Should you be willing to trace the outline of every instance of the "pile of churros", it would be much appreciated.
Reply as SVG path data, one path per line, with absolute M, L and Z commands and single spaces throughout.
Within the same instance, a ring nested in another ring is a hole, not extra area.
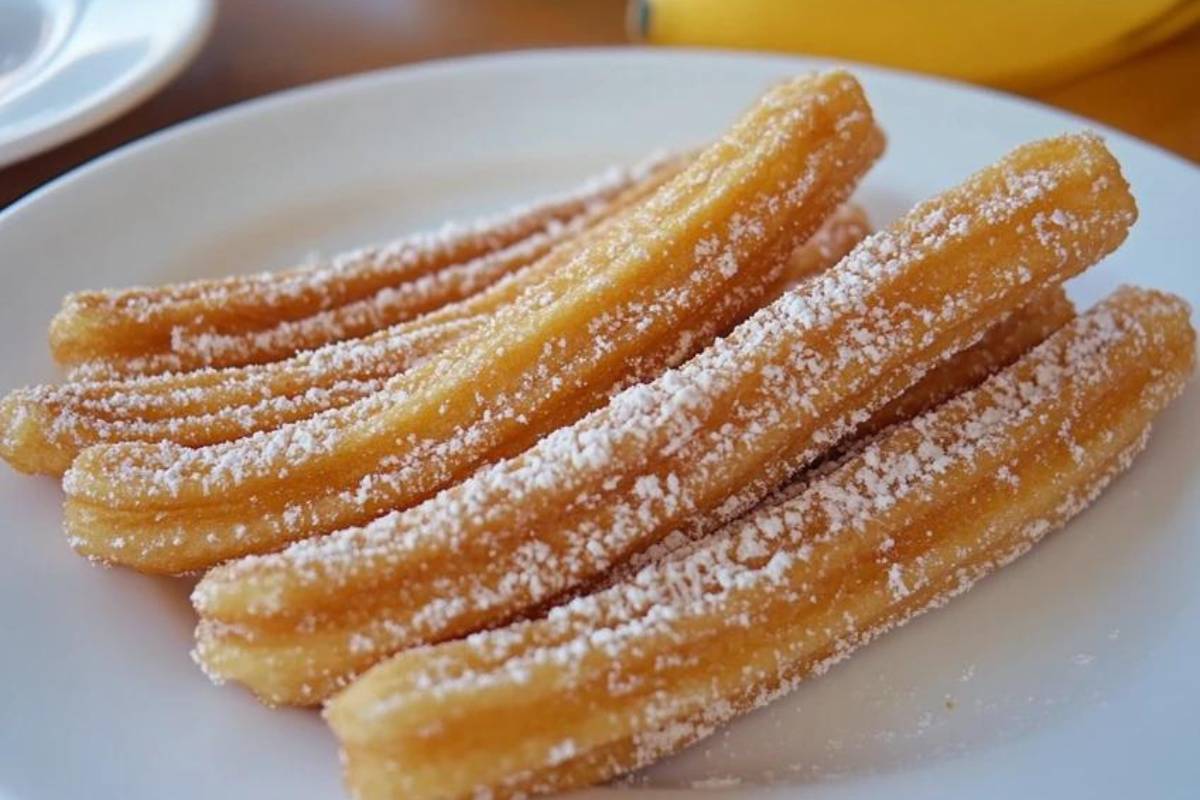
M 1061 286 L 1121 245 L 1138 212 L 1118 163 L 1094 134 L 1068 135 L 1024 145 L 873 234 L 850 195 L 886 145 L 863 91 L 852 76 L 836 70 L 775 85 L 713 145 L 609 173 L 568 194 L 502 216 L 283 272 L 68 296 L 50 328 L 53 355 L 68 371 L 64 383 L 14 390 L 0 405 L 0 452 L 17 470 L 63 476 L 67 540 L 85 557 L 154 574 L 206 571 L 194 590 L 197 662 L 213 680 L 241 682 L 268 704 L 320 705 L 342 745 L 348 788 L 360 798 L 514 797 L 599 783 L 673 753 L 830 666 L 872 638 L 955 596 L 1078 514 L 1144 447 L 1154 418 L 1182 389 L 1194 368 L 1194 333 L 1182 299 L 1130 286 L 1077 315 Z

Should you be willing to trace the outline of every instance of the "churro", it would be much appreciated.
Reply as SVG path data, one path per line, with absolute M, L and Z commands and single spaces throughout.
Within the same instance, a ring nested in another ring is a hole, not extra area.
M 340 657 L 337 652 L 321 657 L 321 646 L 301 630 L 294 636 L 284 636 L 235 625 L 202 623 L 197 632 L 197 660 L 213 679 L 242 681 L 268 703 L 315 704 L 343 683 L 351 675 L 380 656 L 375 649 L 334 669 L 331 665 Z M 904 395 L 878 411 L 850 435 L 851 442 L 859 441 L 893 424 L 904 421 L 981 382 L 992 373 L 1010 364 L 1074 317 L 1073 308 L 1061 287 L 1055 287 L 989 330 L 979 342 L 930 371 Z M 585 586 L 570 594 L 584 594 L 636 573 L 641 568 L 713 530 L 725 518 L 719 516 L 714 523 L 696 525 L 685 531 L 678 531 L 607 572 L 593 586 Z M 563 600 L 557 596 L 543 605 L 549 607 Z
M 981 387 L 891 431 L 856 455 L 694 546 L 647 568 L 634 579 L 556 609 L 545 618 L 402 654 L 370 671 L 327 705 L 326 716 L 342 743 L 349 787 L 356 798 L 451 798 L 520 796 L 588 785 L 653 762 L 827 669 L 870 640 L 966 590 L 981 577 L 1014 559 L 1087 506 L 1145 445 L 1154 416 L 1182 389 L 1194 366 L 1194 339 L 1185 302 L 1161 293 L 1125 289 L 1075 321 Z
M 881 408 L 856 427 L 832 453 L 807 472 L 820 470 L 890 426 L 904 422 L 980 384 L 989 376 L 1011 364 L 1075 317 L 1075 308 L 1060 285 L 1039 295 L 990 329 L 973 345 L 951 356 L 928 372 L 901 396 Z M 684 530 L 678 530 L 605 573 L 599 580 L 550 601 L 545 607 L 552 607 L 572 597 L 586 594 L 632 576 L 647 565 L 706 535 L 719 525 L 721 520 L 715 522 L 702 521 Z M 238 637 L 233 636 L 227 640 L 236 644 Z M 536 608 L 532 616 L 541 616 Z
M 857 440 L 874 435 L 889 426 L 909 419 L 976 385 L 995 372 L 1011 363 L 1075 317 L 1074 307 L 1061 286 L 1054 286 L 988 330 L 977 343 L 951 357 L 928 372 L 909 390 L 871 415 L 869 419 L 856 428 L 850 439 Z
M 1079 134 L 1024 146 L 950 191 L 919 205 L 891 227 L 867 238 L 833 269 L 805 281 L 686 364 L 616 396 L 608 406 L 546 437 L 516 458 L 494 464 L 413 509 L 388 515 L 367 526 L 294 544 L 279 554 L 249 558 L 215 569 L 199 583 L 192 598 L 201 616 L 199 655 L 204 664 L 230 641 L 241 653 L 238 677 L 275 702 L 308 702 L 383 656 L 409 646 L 452 638 L 505 621 L 583 584 L 679 529 L 725 523 L 748 510 L 797 471 L 824 455 L 948 356 L 973 344 L 986 330 L 1040 294 L 1089 266 L 1120 243 L 1137 214 L 1118 166 L 1097 137 Z
M 594 240 L 531 293 L 498 310 L 479 331 L 392 382 L 387 389 L 348 406 L 230 443 L 192 450 L 168 443 L 99 445 L 83 451 L 65 476 L 67 530 L 74 547 L 87 555 L 148 570 L 174 572 L 204 567 L 237 555 L 275 549 L 289 541 L 371 520 L 389 510 L 411 506 L 469 475 L 485 462 L 515 451 L 602 404 L 640 357 L 661 352 L 684 358 L 707 338 L 683 335 L 692 329 L 719 332 L 753 309 L 780 275 L 785 258 L 840 204 L 882 149 L 882 139 L 858 84 L 845 73 L 833 72 L 786 82 L 773 89 L 728 133 L 599 239 Z
M 82 556 L 155 574 L 207 570 L 190 595 L 198 617 L 193 658 L 212 680 L 242 683 L 267 705 L 324 705 L 355 798 L 517 798 L 585 787 L 651 764 L 828 669 L 865 643 L 960 594 L 1082 511 L 1145 447 L 1154 419 L 1181 391 L 1196 365 L 1189 307 L 1171 294 L 1126 287 L 1077 317 L 1062 285 L 1121 245 L 1138 213 L 1119 165 L 1095 134 L 1067 135 L 1026 144 L 874 234 L 848 197 L 885 145 L 860 85 L 840 70 L 778 83 L 708 148 L 614 171 L 567 194 L 507 214 L 282 272 L 69 295 L 51 325 L 51 346 L 68 382 L 20 389 L 0 400 L 0 455 L 19 470 L 64 475 L 66 538 Z
M 681 159 L 659 159 L 630 170 L 613 170 L 566 195 L 465 227 L 450 225 L 435 233 L 414 235 L 383 247 L 367 248 L 340 256 L 325 265 L 149 288 L 84 292 L 68 295 L 51 325 L 51 346 L 55 359 L 65 365 L 94 364 L 80 374 L 153 372 L 261 362 L 332 341 L 359 336 L 464 298 L 544 254 L 555 244 L 605 215 L 620 194 L 643 183 L 655 184 L 678 170 Z
M 95 444 L 128 441 L 168 441 L 194 448 L 236 439 L 343 406 L 384 389 L 387 380 L 425 361 L 484 324 L 488 315 L 528 290 L 563 263 L 573 250 L 564 247 L 469 299 L 361 339 L 335 343 L 274 363 L 104 381 L 73 382 L 14 390 L 0 404 L 0 455 L 20 471 L 61 475 L 82 449 Z M 821 228 L 791 255 L 775 290 L 769 290 L 764 304 L 789 285 L 833 265 L 868 233 L 868 224 L 863 210 L 848 204 L 829 216 Z M 635 377 L 654 377 L 644 368 Z

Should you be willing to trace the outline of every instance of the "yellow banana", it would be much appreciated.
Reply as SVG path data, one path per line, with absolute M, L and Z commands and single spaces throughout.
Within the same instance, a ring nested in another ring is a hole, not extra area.
M 876 0 L 634 0 L 629 7 L 631 32 L 652 43 L 774 50 L 843 58 L 933 73 L 1007 88 L 1027 90 L 1051 85 L 1126 57 L 1139 50 L 1162 41 L 1200 19 L 1200 0 Z

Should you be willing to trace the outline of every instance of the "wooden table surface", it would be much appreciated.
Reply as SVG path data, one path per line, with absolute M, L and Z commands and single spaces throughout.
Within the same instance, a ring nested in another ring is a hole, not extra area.
M 274 91 L 319 80 L 426 59 L 517 48 L 624 44 L 624 0 L 218 0 L 218 14 L 212 34 L 196 60 L 159 94 L 119 118 L 80 139 L 0 171 L 0 207 L 83 162 L 158 129 L 226 105 Z M 1110 124 L 1200 163 L 1200 25 L 1164 45 L 1125 62 L 1035 95 L 1038 99 Z

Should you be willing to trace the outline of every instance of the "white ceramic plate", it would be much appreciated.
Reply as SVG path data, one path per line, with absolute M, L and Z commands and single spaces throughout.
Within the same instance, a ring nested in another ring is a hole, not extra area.
M 636 160 L 654 148 L 700 142 L 722 128 L 772 80 L 813 66 L 797 59 L 670 51 L 598 51 L 517 55 L 430 64 L 290 92 L 208 117 L 116 152 L 36 193 L 0 217 L 0 262 L 7 299 L 0 320 L 0 387 L 52 377 L 44 342 L 46 323 L 67 290 L 283 266 L 316 251 L 328 252 L 501 207 L 570 184 L 610 163 Z M 642 777 L 636 786 L 596 790 L 595 796 L 736 797 L 1061 797 L 1194 796 L 1200 777 L 1196 737 L 1200 700 L 1200 392 L 1193 387 L 1164 417 L 1148 451 L 1096 506 L 1025 558 L 955 602 L 874 644 L 828 675 Z M 314 713 L 264 710 L 238 687 L 212 688 L 188 660 L 192 621 L 186 583 L 94 568 L 70 553 L 60 532 L 58 487 L 0 469 L 0 648 L 0 790 L 16 798 L 336 798 L 340 794 L 334 742 Z M 1028 139 L 1084 127 L 1083 121 L 1019 100 L 940 81 L 858 67 L 890 142 L 888 154 L 859 192 L 880 224 Z M 1142 217 L 1124 249 L 1073 287 L 1087 303 L 1126 280 L 1166 288 L 1200 302 L 1195 256 L 1200 249 L 1200 173 L 1182 161 L 1116 133 L 1107 132 L 1140 201 Z
M 177 73 L 193 57 L 209 27 L 213 9 L 211 0 L 3 0 L 0 4 L 0 166 L 40 152 L 99 126 L 149 95 Z

